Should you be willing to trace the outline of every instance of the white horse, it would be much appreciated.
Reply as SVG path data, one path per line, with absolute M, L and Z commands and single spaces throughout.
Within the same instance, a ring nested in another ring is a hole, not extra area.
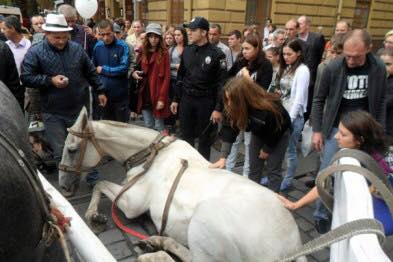
M 186 141 L 176 140 L 160 151 L 148 172 L 132 187 L 121 196 L 117 205 L 129 219 L 134 218 L 148 211 L 158 231 L 160 230 L 163 211 L 166 199 L 176 175 L 181 167 L 181 159 L 188 160 L 188 167 L 180 181 L 172 201 L 165 233 L 190 249 L 192 261 L 272 261 L 301 245 L 299 230 L 291 214 L 281 203 L 274 192 L 245 178 L 222 169 L 211 169 L 208 162 L 191 146 Z M 78 119 L 71 129 L 77 132 L 82 132 L 87 124 L 103 152 L 120 162 L 124 162 L 133 154 L 148 146 L 159 133 L 147 128 L 107 121 L 97 121 L 87 122 L 87 112 L 83 109 Z M 107 181 L 101 181 L 95 186 L 90 204 L 86 214 L 87 220 L 91 220 L 92 216 L 97 214 L 98 204 L 102 193 L 112 200 L 117 196 L 123 186 Z M 80 138 L 69 133 L 66 140 L 61 164 L 74 167 L 79 159 Z M 100 155 L 92 143 L 88 141 L 82 167 L 87 168 L 95 166 L 99 161 Z M 60 181 L 65 188 L 75 182 L 74 175 L 60 171 Z M 127 176 L 129 180 L 141 170 L 141 165 L 128 171 Z M 169 143 L 171 137 L 165 137 L 163 143 Z M 297 261 L 305 261 L 304 257 Z

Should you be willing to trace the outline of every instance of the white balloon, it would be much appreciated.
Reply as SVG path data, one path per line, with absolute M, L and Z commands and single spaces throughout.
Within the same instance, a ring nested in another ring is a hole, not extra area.
M 76 0 L 75 3 L 75 7 L 80 16 L 86 19 L 93 17 L 97 11 L 98 7 L 98 5 L 97 0 Z

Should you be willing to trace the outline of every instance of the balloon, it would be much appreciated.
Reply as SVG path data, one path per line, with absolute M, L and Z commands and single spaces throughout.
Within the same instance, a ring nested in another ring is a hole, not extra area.
M 93 17 L 97 11 L 98 7 L 98 5 L 97 0 L 76 0 L 75 3 L 75 7 L 80 16 L 86 19 Z

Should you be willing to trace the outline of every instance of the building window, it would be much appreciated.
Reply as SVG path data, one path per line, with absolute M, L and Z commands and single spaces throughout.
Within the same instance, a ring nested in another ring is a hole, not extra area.
M 247 0 L 246 5 L 246 16 L 245 24 L 248 25 L 253 25 L 253 24 L 262 26 L 262 28 L 264 24 L 266 19 L 271 17 L 271 4 L 272 0 Z
M 371 3 L 371 0 L 357 0 L 354 14 L 353 25 L 352 23 L 353 28 L 358 28 L 362 29 L 363 28 L 367 28 L 367 26 L 369 15 Z
M 171 0 L 172 2 L 171 19 L 170 23 L 175 25 L 179 25 L 183 24 L 184 20 L 184 0 Z

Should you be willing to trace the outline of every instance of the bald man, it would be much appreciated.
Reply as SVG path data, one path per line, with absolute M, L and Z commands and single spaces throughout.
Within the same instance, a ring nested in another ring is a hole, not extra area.
M 385 116 L 385 95 L 387 91 L 386 70 L 384 65 L 381 60 L 376 57 L 370 52 L 371 48 L 371 38 L 368 32 L 364 30 L 357 29 L 348 33 L 344 41 L 343 56 L 337 58 L 329 63 L 323 73 L 321 79 L 321 83 L 314 97 L 312 107 L 311 116 L 313 132 L 313 136 L 312 140 L 316 150 L 324 152 L 320 169 L 321 170 L 327 167 L 338 148 L 334 137 L 338 130 L 338 126 L 340 118 L 346 112 L 357 110 L 363 110 L 368 112 L 379 122 L 384 126 Z M 317 229 L 328 229 L 328 217 L 327 212 L 319 204 L 314 215 L 316 221 Z M 330 110 L 323 110 L 326 108 Z

